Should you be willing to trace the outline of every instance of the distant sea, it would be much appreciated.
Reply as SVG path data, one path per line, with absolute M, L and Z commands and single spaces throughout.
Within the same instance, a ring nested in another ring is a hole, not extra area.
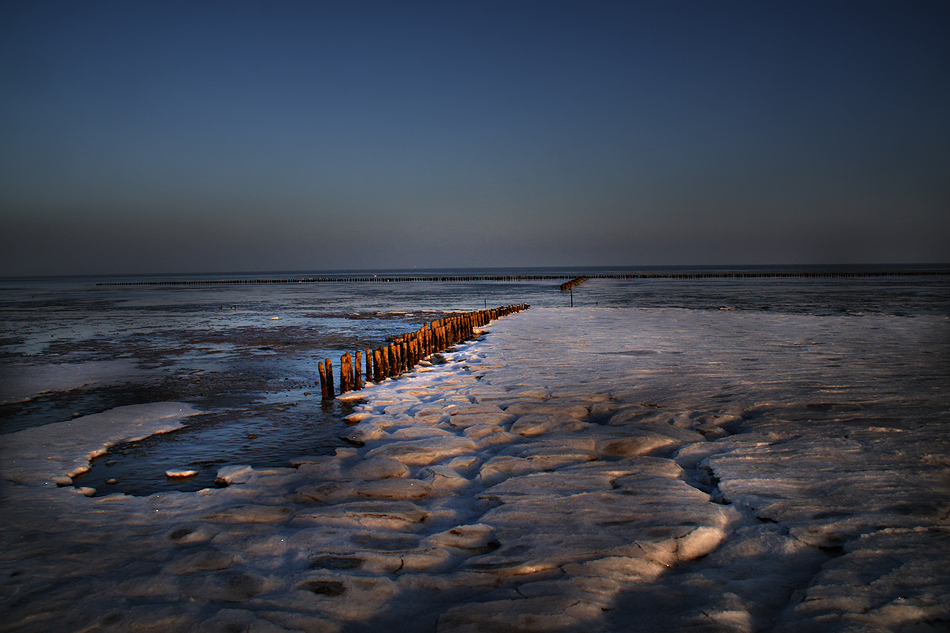
M 862 315 L 883 314 L 912 318 L 923 314 L 950 316 L 950 265 L 932 266 L 842 266 L 426 269 L 120 276 L 91 276 L 0 279 L 0 437 L 33 426 L 64 421 L 125 405 L 164 401 L 189 402 L 202 411 L 182 430 L 113 448 L 79 484 L 131 494 L 149 494 L 166 490 L 194 490 L 212 485 L 215 472 L 223 465 L 286 466 L 290 458 L 305 454 L 328 454 L 341 445 L 348 404 L 320 400 L 316 364 L 329 357 L 338 369 L 341 353 L 378 347 L 391 335 L 411 331 L 447 313 L 517 303 L 548 308 L 588 306 L 623 309 L 737 310 L 855 317 L 856 328 Z M 184 466 L 196 467 L 200 476 L 185 482 L 168 482 L 163 471 Z M 582 275 L 590 278 L 569 292 L 561 292 L 560 283 Z

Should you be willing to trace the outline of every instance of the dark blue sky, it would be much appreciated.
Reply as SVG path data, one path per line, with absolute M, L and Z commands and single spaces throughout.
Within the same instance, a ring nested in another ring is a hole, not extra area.
M 0 275 L 477 266 L 946 262 L 950 260 L 950 6 L 947 2 L 515 2 L 50 2 L 27 0 L 0 5 Z

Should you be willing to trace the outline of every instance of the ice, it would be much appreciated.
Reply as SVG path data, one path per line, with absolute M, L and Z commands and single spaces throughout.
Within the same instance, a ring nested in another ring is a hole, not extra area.
M 197 475 L 198 471 L 192 469 L 182 468 L 177 468 L 175 469 L 170 469 L 165 471 L 166 477 L 173 478 L 184 479 L 193 477 Z
M 0 441 L 0 477 L 7 481 L 28 485 L 51 485 L 54 478 L 71 477 L 88 470 L 90 459 L 116 443 L 136 440 L 158 433 L 170 431 L 180 427 L 184 418 L 198 412 L 186 403 L 166 402 L 140 405 L 131 405 L 65 422 L 35 427 L 4 436 Z
M 444 353 L 446 362 L 363 390 L 349 431 L 356 444 L 331 456 L 300 456 L 287 469 L 229 465 L 217 471 L 222 488 L 144 497 L 84 496 L 62 485 L 108 443 L 176 428 L 192 409 L 172 402 L 138 406 L 2 436 L 3 517 L 0 608 L 7 630 L 314 631 L 857 631 L 937 629 L 950 619 L 950 397 L 947 392 L 950 322 L 943 316 L 823 316 L 667 309 L 534 309 L 492 323 L 485 338 Z
M 847 545 L 847 553 L 826 565 L 805 594 L 803 600 L 792 609 L 784 630 L 792 631 L 803 624 L 816 621 L 824 623 L 819 630 L 844 630 L 855 626 L 879 630 L 899 630 L 917 625 L 920 629 L 945 623 L 947 607 L 950 602 L 950 568 L 946 564 L 945 554 L 950 546 L 950 530 L 932 528 L 888 529 L 866 534 Z M 918 589 L 926 578 L 926 591 Z M 921 552 L 920 543 L 927 545 L 927 552 Z
M 578 420 L 568 413 L 530 413 L 519 417 L 511 426 L 510 432 L 529 438 L 537 437 L 553 431 L 578 431 L 587 428 L 589 424 Z
M 432 488 L 429 484 L 419 479 L 403 478 L 391 478 L 377 481 L 366 482 L 356 487 L 356 494 L 361 497 L 383 499 L 417 499 L 430 496 Z
M 392 477 L 408 477 L 410 473 L 409 468 L 401 462 L 391 458 L 379 457 L 377 458 L 368 458 L 355 464 L 348 474 L 351 478 L 367 480 L 380 480 Z
M 218 470 L 216 480 L 219 483 L 227 485 L 235 483 L 245 483 L 254 475 L 253 468 L 249 465 L 230 465 L 222 468 Z
M 456 436 L 449 436 L 420 440 L 398 441 L 388 442 L 371 450 L 367 453 L 367 457 L 386 457 L 395 459 L 409 466 L 418 466 L 434 464 L 447 458 L 473 451 L 476 443 L 465 438 Z

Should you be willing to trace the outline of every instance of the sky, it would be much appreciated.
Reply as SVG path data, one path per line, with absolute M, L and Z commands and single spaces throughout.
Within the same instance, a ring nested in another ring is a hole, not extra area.
M 0 276 L 515 266 L 587 266 L 947 263 L 950 259 L 950 6 L 944 0 L 877 2 L 638 2 L 558 1 L 334 2 L 92 1 L 0 0 Z

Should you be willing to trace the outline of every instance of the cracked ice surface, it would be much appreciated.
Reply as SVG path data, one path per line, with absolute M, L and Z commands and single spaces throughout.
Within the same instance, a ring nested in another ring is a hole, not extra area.
M 262 469 L 229 465 L 218 473 L 226 488 L 145 497 L 86 497 L 48 482 L 69 472 L 73 462 L 56 455 L 54 437 L 39 442 L 26 432 L 7 435 L 4 460 L 32 455 L 31 477 L 13 477 L 4 466 L 1 609 L 5 630 L 230 631 L 835 631 L 938 630 L 950 621 L 950 453 L 947 440 L 950 325 L 943 317 L 820 316 L 733 312 L 578 308 L 573 310 L 533 309 L 493 323 L 486 338 L 446 354 L 448 361 L 366 390 L 349 436 L 359 447 L 339 449 L 335 457 L 300 457 L 286 468 Z M 90 455 L 111 435 L 100 433 L 68 455 Z M 129 407 L 109 419 L 143 419 L 162 413 Z

